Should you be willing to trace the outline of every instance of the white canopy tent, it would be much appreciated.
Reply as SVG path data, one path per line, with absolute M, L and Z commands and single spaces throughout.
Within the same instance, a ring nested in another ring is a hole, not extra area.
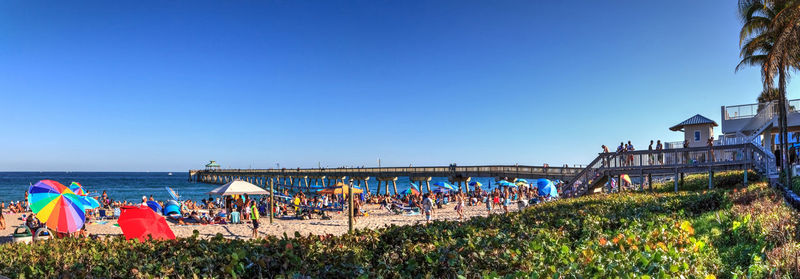
M 269 192 L 253 184 L 243 181 L 239 180 L 235 180 L 230 182 L 212 190 L 213 191 L 208 192 L 209 195 L 219 195 L 223 196 L 230 195 L 240 195 L 244 194 L 251 195 L 268 195 Z

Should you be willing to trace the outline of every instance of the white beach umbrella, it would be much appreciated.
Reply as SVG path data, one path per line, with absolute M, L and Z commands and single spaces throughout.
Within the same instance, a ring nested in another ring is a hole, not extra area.
M 240 195 L 244 194 L 253 195 L 265 195 L 269 194 L 269 192 L 255 185 L 245 181 L 235 180 L 230 182 L 208 192 L 209 195 L 220 195 L 224 196 L 229 195 Z

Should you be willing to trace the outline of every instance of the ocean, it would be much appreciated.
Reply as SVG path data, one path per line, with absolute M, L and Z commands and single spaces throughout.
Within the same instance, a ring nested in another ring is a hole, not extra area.
M 0 172 L 0 202 L 18 201 L 24 199 L 24 193 L 30 185 L 42 180 L 48 179 L 57 181 L 68 186 L 72 181 L 79 182 L 87 191 L 101 193 L 105 190 L 110 197 L 115 200 L 125 200 L 133 202 L 140 202 L 143 195 L 148 197 L 152 194 L 156 200 L 166 200 L 170 198 L 165 187 L 170 187 L 180 194 L 183 199 L 189 199 L 197 201 L 209 198 L 207 192 L 219 186 L 211 184 L 188 182 L 188 172 L 175 172 L 170 175 L 166 172 Z M 399 177 L 397 183 L 398 191 L 404 191 L 410 187 L 409 177 Z M 488 184 L 494 186 L 494 179 L 486 177 L 475 178 L 471 181 L 477 181 L 483 184 L 483 189 L 487 189 Z M 369 180 L 370 192 L 376 193 L 377 182 L 374 178 Z M 431 184 L 441 181 L 447 182 L 447 177 L 433 177 Z M 390 183 L 390 191 L 394 192 Z M 420 185 L 424 191 L 425 185 Z

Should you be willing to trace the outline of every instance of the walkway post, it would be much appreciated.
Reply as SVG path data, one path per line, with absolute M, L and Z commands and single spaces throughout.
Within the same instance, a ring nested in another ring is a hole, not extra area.
M 674 182 L 674 190 L 677 194 L 678 190 L 678 172 L 677 167 L 675 171 Z
M 713 189 L 713 178 L 714 174 L 712 170 L 713 169 L 709 169 L 708 174 L 709 182 L 708 180 L 708 185 L 709 189 Z
M 348 223 L 349 233 L 353 233 L 354 217 L 354 212 L 353 208 L 354 204 L 353 199 L 353 193 L 352 189 L 353 185 L 353 181 L 354 180 L 350 179 L 348 193 Z
M 645 191 L 644 184 L 644 176 L 643 169 L 640 169 L 640 177 L 639 175 L 640 181 L 640 192 L 644 192 Z
M 271 176 L 269 182 L 270 189 L 270 193 L 269 208 L 268 206 L 269 212 L 269 223 L 272 224 L 273 222 L 273 215 L 274 195 L 273 180 Z
M 746 164 L 744 166 L 744 179 L 743 184 L 746 188 L 748 185 L 748 168 Z

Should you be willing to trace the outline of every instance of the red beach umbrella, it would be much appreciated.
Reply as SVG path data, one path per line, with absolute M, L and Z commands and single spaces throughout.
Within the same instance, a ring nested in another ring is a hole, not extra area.
M 154 239 L 175 239 L 175 235 L 169 227 L 164 218 L 158 215 L 151 209 L 145 206 L 125 206 L 121 208 L 121 213 L 118 222 L 119 226 L 122 230 L 124 235 L 128 240 L 136 238 L 142 241 L 147 240 L 149 234 Z

